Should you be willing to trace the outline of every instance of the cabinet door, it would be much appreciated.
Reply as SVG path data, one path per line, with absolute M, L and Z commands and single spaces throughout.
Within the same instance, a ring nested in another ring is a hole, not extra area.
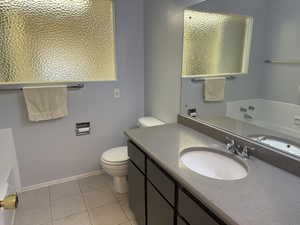
M 177 217 L 177 225 L 188 225 L 183 219 L 178 216 Z
M 129 162 L 128 173 L 129 194 L 129 203 L 131 210 L 132 210 L 139 225 L 145 225 L 146 223 L 146 213 L 145 206 L 146 202 L 145 197 L 145 181 L 146 183 L 145 176 L 131 163 L 133 162 Z
M 174 211 L 173 209 L 167 202 L 155 189 L 152 185 L 151 183 L 147 182 L 147 218 L 148 224 L 146 225 L 173 225 L 174 223 Z
M 215 220 L 220 220 L 214 216 L 210 211 L 204 209 L 189 196 L 184 192 L 181 190 L 179 190 L 178 201 L 178 210 L 181 216 L 182 216 L 187 220 L 190 225 L 218 225 L 225 224 L 221 221 L 217 221 Z
M 144 173 L 145 173 L 145 166 L 146 156 L 133 142 L 129 141 L 128 142 L 128 154 L 130 158 L 131 161 Z

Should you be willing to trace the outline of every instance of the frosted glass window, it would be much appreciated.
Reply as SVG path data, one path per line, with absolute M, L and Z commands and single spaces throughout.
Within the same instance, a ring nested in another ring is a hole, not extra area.
M 183 61 L 183 69 L 182 73 L 183 77 L 187 76 L 216 75 L 222 75 L 226 74 L 230 75 L 247 73 L 248 69 L 251 40 L 253 19 L 251 17 L 236 15 L 231 15 L 211 13 L 189 10 L 185 10 L 184 17 L 184 38 Z
M 93 81 L 116 80 L 115 60 L 114 19 L 114 10 L 112 0 L 11 0 L 10 1 L 0 1 L 0 84 L 23 83 L 33 83 Z

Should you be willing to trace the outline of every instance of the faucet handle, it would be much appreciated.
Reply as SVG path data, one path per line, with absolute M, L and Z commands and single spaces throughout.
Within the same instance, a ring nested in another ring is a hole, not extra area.
M 249 152 L 248 154 L 249 150 L 248 152 L 248 146 L 245 145 L 243 148 L 241 155 L 242 158 L 247 159 L 249 158 Z
M 228 144 L 233 145 L 235 144 L 235 140 L 228 137 L 225 137 L 226 142 L 227 146 Z
M 243 107 L 240 107 L 240 112 L 247 112 L 247 108 Z
M 243 148 L 243 149 L 240 156 L 245 159 L 249 159 L 250 157 L 249 150 L 254 151 L 255 149 L 255 148 L 247 146 L 246 144 Z
M 226 143 L 226 150 L 229 152 L 233 152 L 232 148 L 233 149 L 235 145 L 235 140 L 228 137 L 225 137 Z
M 248 108 L 250 111 L 254 111 L 255 110 L 255 106 L 251 105 L 250 104 Z

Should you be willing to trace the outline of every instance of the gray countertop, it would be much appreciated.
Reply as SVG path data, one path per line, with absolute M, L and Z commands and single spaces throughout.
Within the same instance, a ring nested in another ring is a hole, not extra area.
M 244 179 L 232 181 L 223 181 L 211 179 L 198 174 L 185 167 L 180 161 L 180 154 L 182 150 L 191 147 L 210 147 L 222 149 L 225 145 L 212 138 L 198 132 L 192 129 L 179 124 L 171 124 L 155 127 L 133 129 L 126 131 L 126 135 L 133 141 L 171 175 L 197 198 L 200 200 L 225 222 L 231 225 L 300 225 L 300 178 L 253 157 L 246 161 L 248 169 L 248 176 Z

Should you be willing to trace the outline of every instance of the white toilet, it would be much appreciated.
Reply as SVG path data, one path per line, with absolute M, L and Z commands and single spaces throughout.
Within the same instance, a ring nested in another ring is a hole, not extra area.
M 100 163 L 102 167 L 105 172 L 113 177 L 113 186 L 114 190 L 118 193 L 126 193 L 128 190 L 127 180 L 128 170 L 128 162 L 129 158 L 128 155 L 127 146 L 119 146 L 121 147 L 116 147 L 108 150 L 103 153 L 101 159 L 100 158 Z M 151 117 L 143 117 L 138 120 L 138 127 L 151 127 L 165 124 L 165 123 L 155 118 Z

